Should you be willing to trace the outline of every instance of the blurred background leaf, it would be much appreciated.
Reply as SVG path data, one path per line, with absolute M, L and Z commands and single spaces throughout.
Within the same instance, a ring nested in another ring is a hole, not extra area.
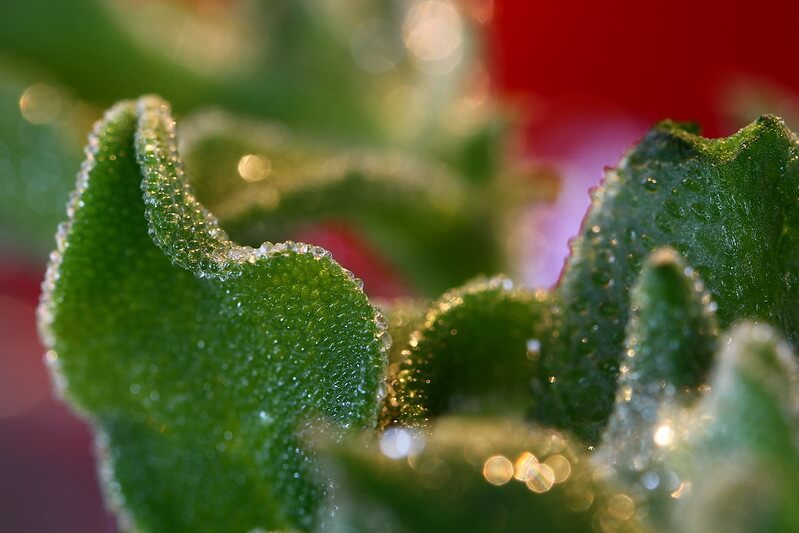
M 344 148 L 362 147 L 385 148 L 448 168 L 465 196 L 455 216 L 420 216 L 409 211 L 400 219 L 389 215 L 363 218 L 369 207 L 353 204 L 332 212 L 302 196 L 303 214 L 311 218 L 340 219 L 384 255 L 397 267 L 409 266 L 408 291 L 434 295 L 477 274 L 509 270 L 504 236 L 509 222 L 529 201 L 552 195 L 553 188 L 536 186 L 530 178 L 538 170 L 506 160 L 508 124 L 491 94 L 489 76 L 483 62 L 479 12 L 449 1 L 410 2 L 313 0 L 266 2 L 144 2 L 86 0 L 70 4 L 52 0 L 12 1 L 0 5 L 0 59 L 6 58 L 7 74 L 1 77 L 3 138 L 8 140 L 0 153 L 6 189 L 0 233 L 16 253 L 37 258 L 50 247 L 53 224 L 61 218 L 87 123 L 112 102 L 146 93 L 158 93 L 172 103 L 179 116 L 213 104 L 248 120 L 267 118 L 306 138 Z M 205 184 L 219 179 L 217 187 L 230 186 L 240 157 L 254 150 L 244 142 L 227 146 L 227 159 L 217 163 Z M 417 231 L 413 240 L 399 234 L 414 224 L 441 234 L 415 250 L 412 243 L 424 241 Z M 325 205 L 333 205 L 341 196 L 332 195 Z

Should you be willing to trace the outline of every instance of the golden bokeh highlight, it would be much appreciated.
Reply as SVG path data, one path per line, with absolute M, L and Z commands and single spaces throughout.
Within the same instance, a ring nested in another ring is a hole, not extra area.
M 525 482 L 534 475 L 534 470 L 539 463 L 539 462 L 536 456 L 529 452 L 525 451 L 517 458 L 514 464 L 514 472 L 513 477 L 517 480 Z
M 552 469 L 547 465 L 543 463 L 538 463 L 532 470 L 531 476 L 526 481 L 527 487 L 532 491 L 538 493 L 542 493 L 551 489 L 555 482 L 555 475 Z
M 567 480 L 571 473 L 571 463 L 562 455 L 558 454 L 545 459 L 544 464 L 548 466 L 553 471 L 555 483 L 561 483 Z
M 495 455 L 488 458 L 483 465 L 483 477 L 491 484 L 499 486 L 506 484 L 511 480 L 514 474 L 514 466 L 507 457 L 500 455 Z
M 669 446 L 674 442 L 675 436 L 674 430 L 670 423 L 666 422 L 658 426 L 654 432 L 653 439 L 656 445 L 660 447 L 665 447 Z
M 461 17 L 455 7 L 447 2 L 436 0 L 428 0 L 417 3 L 408 11 L 403 28 L 403 35 L 406 47 L 415 57 L 423 61 L 439 61 L 447 59 L 459 46 L 463 38 L 463 33 Z
M 272 165 L 269 159 L 263 156 L 254 154 L 248 154 L 240 158 L 237 166 L 239 175 L 246 181 L 251 182 L 261 181 L 270 175 L 272 170 Z
M 414 3 L 406 14 L 402 29 L 404 43 L 413 65 L 427 75 L 444 75 L 453 71 L 463 59 L 464 23 L 458 10 L 449 2 L 441 0 L 424 0 Z
M 61 96 L 56 89 L 48 85 L 39 83 L 26 88 L 23 92 L 19 100 L 19 109 L 24 119 L 33 124 L 38 125 L 52 123 L 59 117 L 62 106 Z

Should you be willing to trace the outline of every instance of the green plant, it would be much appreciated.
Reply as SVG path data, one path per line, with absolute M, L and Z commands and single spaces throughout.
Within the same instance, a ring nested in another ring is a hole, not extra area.
M 96 127 L 47 274 L 39 321 L 53 375 L 67 401 L 96 427 L 106 489 L 127 528 L 145 531 L 243 531 L 269 529 L 441 530 L 447 527 L 486 530 L 577 530 L 786 531 L 799 528 L 799 451 L 797 447 L 798 365 L 788 346 L 797 341 L 796 242 L 799 218 L 799 140 L 777 119 L 766 116 L 728 139 L 706 140 L 688 126 L 666 122 L 655 127 L 604 179 L 558 286 L 550 292 L 517 287 L 506 277 L 476 280 L 433 301 L 386 304 L 387 320 L 369 303 L 358 280 L 318 247 L 290 242 L 252 248 L 234 243 L 195 195 L 224 215 L 235 233 L 249 239 L 269 235 L 316 213 L 341 212 L 370 227 L 375 244 L 387 250 L 397 241 L 405 247 L 394 256 L 431 289 L 447 281 L 447 230 L 468 242 L 480 242 L 483 222 L 473 218 L 462 183 L 422 166 L 393 165 L 381 155 L 338 158 L 302 144 L 269 143 L 269 137 L 233 131 L 226 119 L 215 119 L 186 145 L 199 180 L 190 186 L 177 151 L 175 125 L 164 101 L 150 97 L 117 104 Z M 248 184 L 224 177 L 240 153 L 269 153 L 293 180 Z
M 415 292 L 431 298 L 483 271 L 507 271 L 502 240 L 494 237 L 505 229 L 507 216 L 541 190 L 523 178 L 530 172 L 510 163 L 504 146 L 509 121 L 490 94 L 487 75 L 480 59 L 481 39 L 474 21 L 451 2 L 439 3 L 437 12 L 424 11 L 424 3 L 382 0 L 351 3 L 292 0 L 220 3 L 211 19 L 193 2 L 163 1 L 141 6 L 136 3 L 87 0 L 69 6 L 58 0 L 10 0 L 0 6 L 0 242 L 16 255 L 43 262 L 52 245 L 52 229 L 61 219 L 87 129 L 115 101 L 145 92 L 157 92 L 169 100 L 181 117 L 196 112 L 182 131 L 201 137 L 184 153 L 199 199 L 210 206 L 237 241 L 258 244 L 265 239 L 286 238 L 285 229 L 341 215 L 356 235 L 377 248 L 389 262 L 399 262 L 408 279 L 402 280 Z M 274 182 L 245 183 L 229 170 L 247 150 L 267 150 L 281 159 L 282 201 L 266 225 L 262 219 L 239 220 L 256 210 L 231 207 L 236 199 L 261 200 L 262 208 L 275 199 Z M 443 25 L 451 45 L 443 56 L 420 57 L 409 50 L 403 38 L 409 25 L 427 21 Z M 324 161 L 343 169 L 381 169 L 369 178 L 395 183 L 391 189 L 357 186 L 358 175 L 337 182 L 338 188 L 326 195 L 318 182 L 337 171 L 319 168 Z M 432 194 L 416 194 L 413 184 L 384 178 L 397 173 L 416 177 L 415 183 Z M 414 172 L 407 155 L 435 164 L 435 171 Z M 439 210 L 438 223 L 431 228 L 423 211 Z M 317 182 L 302 190 L 293 188 L 294 178 Z M 349 209 L 356 200 L 374 205 L 372 210 Z M 237 194 L 226 194 L 221 205 L 218 189 L 235 186 Z M 393 217 L 367 216 L 390 208 Z M 352 167 L 338 159 L 360 159 Z M 514 183 L 513 195 L 507 194 L 507 183 Z M 218 105 L 224 112 L 203 111 Z M 299 164 L 288 172 L 290 160 Z

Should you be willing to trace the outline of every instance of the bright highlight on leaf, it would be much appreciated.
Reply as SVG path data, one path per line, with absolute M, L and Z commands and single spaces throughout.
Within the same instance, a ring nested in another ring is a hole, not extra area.
M 333 522 L 335 527 L 366 531 L 523 531 L 527 530 L 588 532 L 594 530 L 592 524 L 601 523 L 609 530 L 624 532 L 640 531 L 642 526 L 635 518 L 635 504 L 627 495 L 602 482 L 595 481 L 587 457 L 579 452 L 579 448 L 558 432 L 533 428 L 511 421 L 443 417 L 434 423 L 423 445 L 408 457 L 396 458 L 381 452 L 368 439 L 349 439 L 342 445 L 325 450 L 335 469 L 343 476 L 340 510 Z
M 355 278 L 320 248 L 296 243 L 265 244 L 256 250 L 230 242 L 214 216 L 195 200 L 175 147 L 176 133 L 167 105 L 155 97 L 117 104 L 95 128 L 69 209 L 69 221 L 59 229 L 58 250 L 52 255 L 40 311 L 40 324 L 55 376 L 69 402 L 96 426 L 108 493 L 132 527 L 144 531 L 245 531 L 253 529 L 310 529 L 317 523 L 320 504 L 330 489 L 303 437 L 309 424 L 323 419 L 335 430 L 374 427 L 386 363 L 386 337 L 382 318 L 367 300 Z

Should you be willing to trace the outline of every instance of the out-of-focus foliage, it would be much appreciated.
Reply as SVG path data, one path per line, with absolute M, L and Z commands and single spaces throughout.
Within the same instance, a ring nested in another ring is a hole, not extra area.
M 497 420 L 449 418 L 438 419 L 429 436 L 406 429 L 391 428 L 376 442 L 354 438 L 329 451 L 334 468 L 342 478 L 342 491 L 337 495 L 338 511 L 333 521 L 336 527 L 357 531 L 404 531 L 433 532 L 447 530 L 491 531 L 524 531 L 532 528 L 548 531 L 591 532 L 595 523 L 618 532 L 640 531 L 642 526 L 635 519 L 632 499 L 593 476 L 590 462 L 577 445 L 556 431 L 536 429 L 501 418 Z
M 357 229 L 381 255 L 400 268 L 413 284 L 424 293 L 442 291 L 478 272 L 492 272 L 504 268 L 500 206 L 490 207 L 492 193 L 477 194 L 478 186 L 463 180 L 440 164 L 425 163 L 397 152 L 340 148 L 336 145 L 307 142 L 274 125 L 246 122 L 217 112 L 197 116 L 183 127 L 183 150 L 197 196 L 218 216 L 226 230 L 239 241 L 256 245 L 264 240 L 278 240 L 296 228 L 330 220 L 344 221 Z
M 480 61 L 479 25 L 483 16 L 478 8 L 443 1 L 421 2 L 308 0 L 268 2 L 242 1 L 228 3 L 132 2 L 124 0 L 86 0 L 74 4 L 51 0 L 13 0 L 0 4 L 0 58 L 6 65 L 0 78 L 0 176 L 4 189 L 0 234 L 18 254 L 41 256 L 52 244 L 49 227 L 62 216 L 87 122 L 113 101 L 153 92 L 167 98 L 181 115 L 209 106 L 221 107 L 247 118 L 277 121 L 313 146 L 332 145 L 338 150 L 391 149 L 402 167 L 406 156 L 446 169 L 461 190 L 450 200 L 458 205 L 439 218 L 407 212 L 405 218 L 363 218 L 370 209 L 362 204 L 332 213 L 310 201 L 292 216 L 310 215 L 313 219 L 344 218 L 392 261 L 420 267 L 411 273 L 412 289 L 433 295 L 478 274 L 508 269 L 500 237 L 517 208 L 545 193 L 504 162 L 506 124 L 491 96 L 489 79 Z M 224 177 L 236 177 L 235 162 L 246 153 L 228 153 L 224 164 L 197 167 Z M 414 223 L 430 230 L 423 239 L 403 236 Z M 411 247 L 425 238 L 424 255 Z M 285 231 L 279 224 L 268 224 L 273 232 Z M 463 261 L 468 250 L 480 251 Z M 226 148 L 244 149 L 244 142 Z M 393 172 L 388 164 L 380 172 Z
M 85 129 L 89 124 L 84 117 L 86 110 L 70 100 L 66 93 L 49 84 L 33 83 L 34 77 L 19 77 L 11 65 L 3 65 L 0 69 L 0 191 L 0 242 L 3 246 L 26 251 L 42 257 L 53 247 L 52 230 L 63 219 L 67 195 L 74 185 L 74 176 L 79 163 L 82 141 L 77 141 L 86 133 L 75 131 L 82 125 Z

